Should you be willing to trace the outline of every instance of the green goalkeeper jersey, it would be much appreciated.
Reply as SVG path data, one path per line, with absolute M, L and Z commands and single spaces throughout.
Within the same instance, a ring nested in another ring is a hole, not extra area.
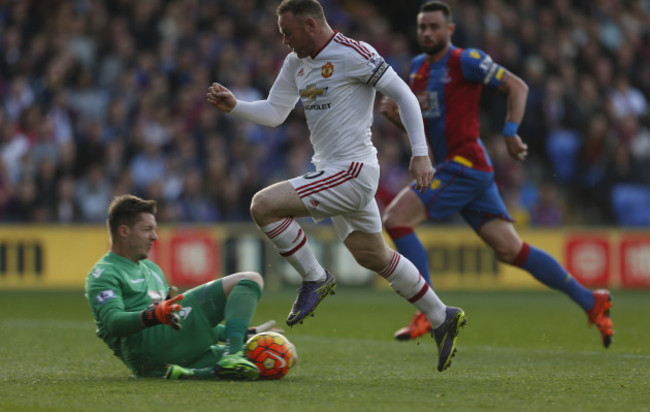
M 128 345 L 122 345 L 122 339 L 145 328 L 140 319 L 140 312 L 151 305 L 162 301 L 167 295 L 169 288 L 161 269 L 153 262 L 147 259 L 141 260 L 137 263 L 109 251 L 95 265 L 87 276 L 85 290 L 85 295 L 88 301 L 95 324 L 97 336 L 104 340 L 119 358 L 128 357 L 129 353 L 121 353 L 128 350 Z

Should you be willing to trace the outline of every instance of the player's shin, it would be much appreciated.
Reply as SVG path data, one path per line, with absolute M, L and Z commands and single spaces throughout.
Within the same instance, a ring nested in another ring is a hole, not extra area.
M 534 276 L 537 280 L 551 288 L 559 290 L 565 293 L 586 311 L 587 311 L 593 306 L 594 302 L 593 292 L 587 289 L 577 282 L 566 269 L 561 266 L 557 260 L 547 253 L 537 248 L 526 243 L 523 243 L 522 247 L 513 264 L 526 270 Z
M 403 297 L 416 306 L 419 310 L 425 314 L 434 328 L 442 324 L 445 319 L 445 311 L 446 307 L 420 274 L 415 266 L 407 259 L 398 253 L 394 252 L 392 259 L 386 268 L 379 273 L 380 276 L 384 277 L 398 294 Z
M 227 300 L 225 307 L 225 334 L 226 352 L 231 354 L 242 351 L 244 343 L 249 326 L 262 292 L 259 284 L 251 280 L 245 279 L 239 281 L 232 289 Z
M 414 264 L 427 283 L 431 286 L 430 271 L 427 254 L 423 245 L 414 231 L 412 227 L 396 227 L 392 228 L 386 228 L 387 233 L 388 233 L 400 254 L 401 254 Z
M 325 270 L 317 260 L 307 241 L 306 235 L 298 223 L 293 219 L 288 217 L 280 221 L 272 223 L 260 228 L 274 245 L 282 257 L 284 257 L 295 269 L 304 281 L 321 281 L 325 279 Z

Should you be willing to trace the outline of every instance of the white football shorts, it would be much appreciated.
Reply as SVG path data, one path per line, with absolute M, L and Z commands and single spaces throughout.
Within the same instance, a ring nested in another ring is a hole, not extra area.
M 304 204 L 309 211 L 314 221 L 318 222 L 331 217 L 336 232 L 341 240 L 345 240 L 350 233 L 357 230 L 366 233 L 380 233 L 382 229 L 381 216 L 374 197 L 378 187 L 380 172 L 379 165 L 359 162 L 348 162 L 327 165 L 321 169 L 289 180 Z

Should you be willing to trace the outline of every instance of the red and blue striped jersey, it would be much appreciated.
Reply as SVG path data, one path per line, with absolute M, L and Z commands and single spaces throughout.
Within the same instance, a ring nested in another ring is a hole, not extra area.
M 475 49 L 461 49 L 452 45 L 446 56 L 438 62 L 430 63 L 424 53 L 412 59 L 408 82 L 420 104 L 428 141 L 437 164 L 450 159 L 459 162 L 478 170 L 489 171 L 493 170 L 490 158 L 479 136 L 479 108 L 482 89 L 484 84 L 496 87 L 500 84 L 505 69 L 492 61 L 491 57 L 482 51 Z

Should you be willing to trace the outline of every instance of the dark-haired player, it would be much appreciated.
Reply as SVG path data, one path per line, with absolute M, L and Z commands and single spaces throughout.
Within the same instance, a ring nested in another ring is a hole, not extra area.
M 479 107 L 481 92 L 484 85 L 496 88 L 507 94 L 507 114 L 503 130 L 504 142 L 511 157 L 522 162 L 527 154 L 527 146 L 516 133 L 524 114 L 528 88 L 521 79 L 493 61 L 490 56 L 478 49 L 462 49 L 453 45 L 450 40 L 455 28 L 450 7 L 442 1 L 431 1 L 422 5 L 417 16 L 417 38 L 423 53 L 413 58 L 408 82 L 419 101 L 428 139 L 436 164 L 433 183 L 423 192 L 414 186 L 403 189 L 386 209 L 383 218 L 385 228 L 400 252 L 417 266 L 421 274 L 430 282 L 427 254 L 412 228 L 428 219 L 437 221 L 457 212 L 495 252 L 499 260 L 526 270 L 542 283 L 565 293 L 587 313 L 589 322 L 598 326 L 605 348 L 610 345 L 613 333 L 613 325 L 610 317 L 611 297 L 608 290 L 591 291 L 583 287 L 549 254 L 521 240 L 516 232 L 496 186 L 491 161 L 479 136 Z M 427 319 L 418 312 L 408 326 L 397 331 L 395 337 L 400 340 L 413 339 L 433 329 Z M 402 122 L 396 106 L 389 98 L 383 98 L 381 106 L 382 113 L 401 128 Z
M 312 160 L 316 171 L 271 185 L 257 193 L 252 200 L 251 213 L 255 222 L 280 253 L 296 270 L 303 281 L 287 319 L 290 326 L 303 322 L 336 287 L 335 277 L 321 266 L 310 247 L 304 232 L 295 218 L 311 217 L 316 221 L 331 218 L 337 234 L 359 264 L 385 278 L 396 292 L 423 312 L 437 331 L 434 335 L 438 348 L 438 368 L 441 372 L 448 367 L 455 349 L 458 332 L 466 320 L 462 309 L 446 306 L 424 280 L 412 263 L 387 245 L 382 233 L 381 217 L 375 199 L 379 178 L 377 151 L 372 142 L 371 129 L 376 90 L 396 100 L 410 138 L 413 153 L 409 169 L 419 188 L 427 187 L 433 174 L 417 100 L 406 84 L 371 45 L 347 37 L 331 28 L 317 0 L 283 0 L 277 8 L 278 24 L 284 43 L 291 49 L 271 89 L 267 99 L 253 102 L 240 101 L 223 85 L 215 83 L 208 88 L 207 101 L 220 110 L 262 125 L 275 126 L 283 123 L 300 99 L 304 108 L 314 154 Z

